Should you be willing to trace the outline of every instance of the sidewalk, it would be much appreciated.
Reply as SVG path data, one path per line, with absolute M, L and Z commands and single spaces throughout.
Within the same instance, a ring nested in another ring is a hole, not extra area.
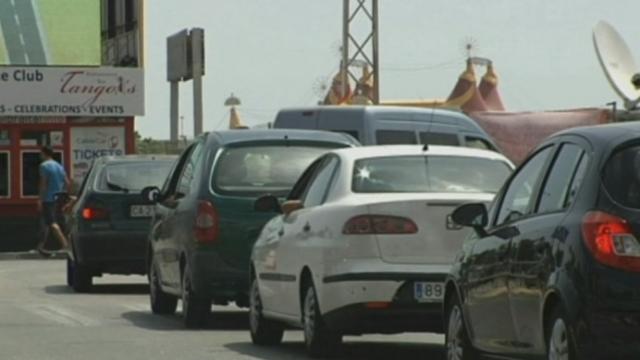
M 63 252 L 53 252 L 51 256 L 47 258 L 43 257 L 35 250 L 32 250 L 28 252 L 12 252 L 0 253 L 0 261 L 3 260 L 59 260 L 66 259 L 66 254 Z

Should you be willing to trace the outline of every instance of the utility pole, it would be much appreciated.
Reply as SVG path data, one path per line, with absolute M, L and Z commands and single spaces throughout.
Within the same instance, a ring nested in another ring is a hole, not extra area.
M 373 89 L 369 95 L 371 103 L 379 104 L 380 98 L 379 54 L 379 43 L 378 0 L 343 0 L 343 28 L 341 72 L 343 77 L 342 82 L 344 88 L 343 94 L 347 93 L 348 78 L 350 78 L 356 83 L 369 80 L 373 77 Z M 362 79 L 352 72 L 351 68 L 356 66 L 361 68 L 368 67 L 372 69 L 368 79 Z M 357 23 L 359 28 L 355 28 Z

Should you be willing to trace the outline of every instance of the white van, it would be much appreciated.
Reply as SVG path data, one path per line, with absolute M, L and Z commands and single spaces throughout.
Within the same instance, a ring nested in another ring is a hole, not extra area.
M 279 112 L 271 127 L 275 128 L 304 129 L 323 130 L 346 133 L 354 137 L 363 145 L 420 144 L 442 145 L 471 147 L 498 151 L 497 146 L 487 133 L 471 119 L 464 114 L 447 110 L 385 106 L 318 106 L 314 107 L 285 109 Z

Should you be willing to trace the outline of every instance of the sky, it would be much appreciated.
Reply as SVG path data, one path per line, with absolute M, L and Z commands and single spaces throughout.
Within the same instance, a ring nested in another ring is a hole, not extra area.
M 599 0 L 380 0 L 380 90 L 382 100 L 447 98 L 465 65 L 465 43 L 475 44 L 474 55 L 491 58 L 500 79 L 500 88 L 507 110 L 520 111 L 602 106 L 617 98 L 600 68 L 592 42 L 592 29 L 599 20 L 606 20 L 616 27 L 628 43 L 636 59 L 640 59 L 640 0 Z M 320 85 L 328 82 L 338 69 L 342 27 L 342 0 L 153 0 L 146 3 L 146 116 L 137 118 L 136 128 L 142 135 L 162 139 L 169 137 L 169 85 L 166 81 L 166 37 L 184 28 L 199 27 L 205 29 L 206 73 L 204 80 L 204 131 L 228 128 L 229 110 L 222 103 L 233 92 L 243 103 L 238 109 L 243 120 L 249 126 L 272 121 L 278 110 L 284 107 L 314 105 L 323 96 Z M 191 82 L 180 85 L 180 114 L 185 118 L 180 132 L 191 138 L 193 131 Z M 482 76 L 482 69 L 477 69 L 477 77 Z

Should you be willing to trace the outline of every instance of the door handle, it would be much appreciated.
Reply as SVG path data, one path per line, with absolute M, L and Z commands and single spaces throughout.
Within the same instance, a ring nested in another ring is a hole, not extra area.
M 304 233 L 305 232 L 309 232 L 311 229 L 311 227 L 309 223 L 306 223 L 303 228 Z

